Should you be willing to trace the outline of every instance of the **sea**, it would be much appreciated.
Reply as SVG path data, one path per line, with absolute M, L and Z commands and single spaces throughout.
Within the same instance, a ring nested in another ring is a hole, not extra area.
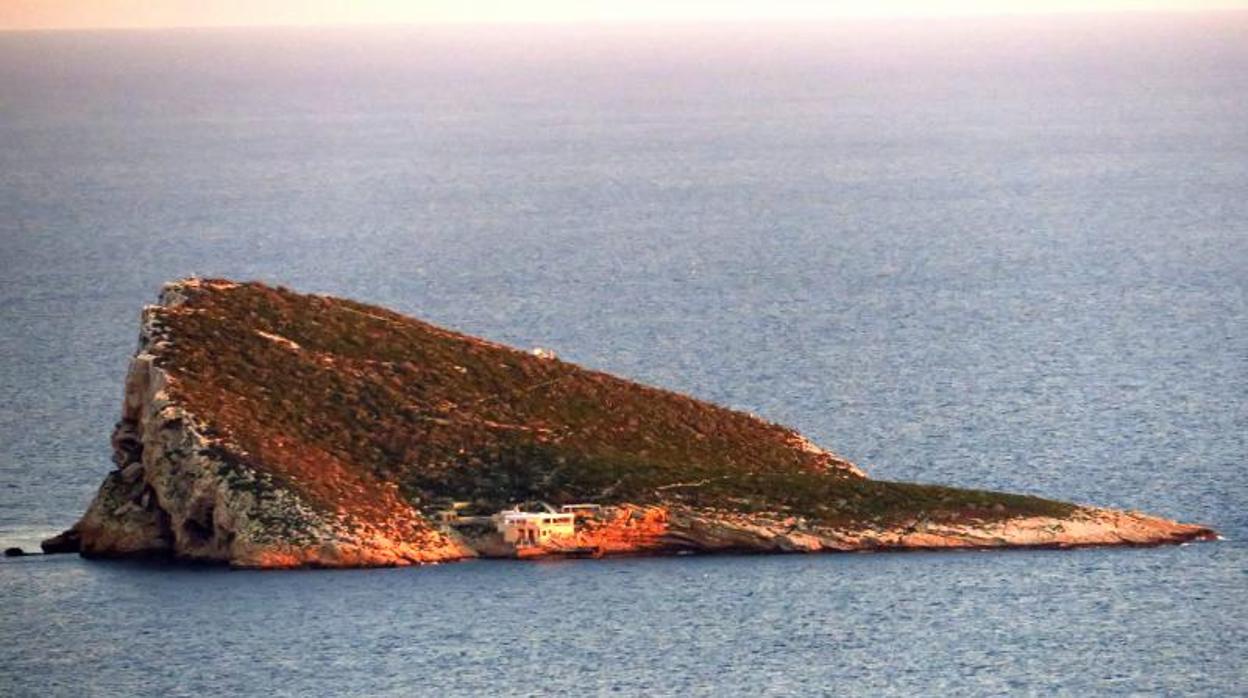
M 111 467 L 109 442 L 142 309 L 167 281 L 193 275 L 261 281 L 385 305 L 428 321 L 693 395 L 790 425 L 879 478 L 1005 490 L 1147 512 L 1216 527 L 1223 540 L 1179 547 L 1043 551 L 682 557 L 553 562 L 480 561 L 404 569 L 266 572 L 45 556 L 0 559 L 0 696 L 459 695 L 1231 696 L 1248 694 L 1248 20 L 1246 12 L 806 23 L 503 25 L 0 33 L 0 545 L 26 548 L 74 523 Z

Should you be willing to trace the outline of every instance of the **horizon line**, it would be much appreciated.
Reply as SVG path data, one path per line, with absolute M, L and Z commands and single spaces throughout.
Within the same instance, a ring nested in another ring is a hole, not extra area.
M 1235 14 L 1248 16 L 1248 7 L 1241 6 L 1191 8 L 1141 8 L 1035 11 L 967 12 L 963 13 L 853 14 L 840 15 L 728 17 L 724 18 L 644 18 L 550 18 L 528 19 L 512 18 L 481 20 L 451 18 L 396 21 L 332 21 L 174 24 L 116 24 L 52 26 L 0 26 L 0 34 L 119 32 L 146 32 L 212 30 L 320 29 L 330 30 L 391 28 L 395 29 L 469 27 L 595 27 L 697 26 L 774 25 L 828 25 L 866 23 L 946 23 L 972 21 L 991 21 L 1132 16 L 1136 17 L 1180 15 L 1186 17 Z

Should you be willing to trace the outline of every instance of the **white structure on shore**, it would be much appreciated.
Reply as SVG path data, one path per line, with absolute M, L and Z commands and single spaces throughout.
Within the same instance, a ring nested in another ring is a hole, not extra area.
M 546 511 L 540 512 L 524 512 L 516 509 L 499 512 L 494 517 L 497 530 L 503 537 L 504 541 L 518 547 L 539 546 L 553 539 L 569 538 L 575 535 L 575 515 L 571 513 L 558 513 L 550 505 L 542 504 Z

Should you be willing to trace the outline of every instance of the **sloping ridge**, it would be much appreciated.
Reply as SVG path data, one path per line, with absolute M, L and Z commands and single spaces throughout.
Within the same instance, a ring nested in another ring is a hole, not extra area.
M 80 522 L 43 546 L 50 552 L 77 550 L 88 556 L 161 556 L 255 567 L 404 565 L 477 556 L 473 540 L 429 522 L 434 512 L 457 500 L 487 512 L 525 501 L 597 503 L 607 514 L 546 553 L 592 550 L 597 554 L 732 550 L 797 551 L 910 548 L 1153 544 L 1214 537 L 1212 530 L 1138 514 L 1083 507 L 1026 496 L 870 480 L 850 462 L 812 444 L 794 431 L 756 417 L 569 364 L 542 352 L 529 353 L 443 329 L 375 306 L 252 283 L 190 279 L 166 285 L 157 305 L 144 308 L 139 347 L 127 374 L 122 415 L 112 437 L 116 465 Z

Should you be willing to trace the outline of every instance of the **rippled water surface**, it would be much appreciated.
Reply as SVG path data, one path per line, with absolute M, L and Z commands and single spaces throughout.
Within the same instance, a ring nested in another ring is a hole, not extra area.
M 1248 18 L 1226 15 L 812 27 L 306 30 L 0 35 L 0 544 L 27 546 L 73 522 L 110 466 L 108 441 L 141 308 L 164 281 L 193 273 L 256 279 L 377 302 L 445 325 L 696 395 L 790 424 L 880 477 L 1009 490 L 1142 510 L 1216 526 L 1228 541 L 1150 550 L 645 559 L 532 564 L 479 562 L 406 570 L 256 573 L 37 557 L 0 560 L 0 695 L 661 693 L 665 694 L 1240 694 L 1248 692 L 1248 483 Z

